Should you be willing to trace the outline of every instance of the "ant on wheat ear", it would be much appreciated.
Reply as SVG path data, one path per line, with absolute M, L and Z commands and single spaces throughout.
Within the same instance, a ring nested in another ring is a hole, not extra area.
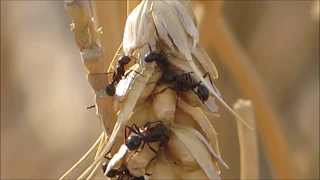
M 165 146 L 169 139 L 169 129 L 160 121 L 156 121 L 154 122 L 149 122 L 144 125 L 142 129 L 144 129 L 142 133 L 139 128 L 136 124 L 134 124 L 130 127 L 131 126 L 126 126 L 125 132 L 125 136 L 126 140 L 125 144 L 131 152 L 132 151 L 137 151 L 137 152 L 144 148 L 144 145 L 147 144 L 151 151 L 152 151 L 156 154 L 149 162 L 146 168 L 146 173 L 148 168 L 148 167 L 152 161 L 158 157 L 158 151 L 151 147 L 150 143 L 156 142 L 160 142 L 159 148 Z M 131 136 L 127 137 L 132 131 L 136 134 Z M 127 134 L 127 129 L 129 129 L 129 131 Z M 152 126 L 150 126 L 154 124 L 156 125 Z M 150 174 L 145 174 L 148 175 Z
M 193 81 L 190 74 L 194 72 L 192 72 L 184 73 L 180 75 L 179 75 L 173 70 L 166 70 L 161 78 L 158 82 L 155 82 L 158 84 L 175 82 L 177 84 L 173 87 L 167 87 L 160 91 L 152 95 L 155 95 L 162 92 L 163 92 L 168 89 L 169 89 L 173 90 L 177 92 L 179 91 L 186 92 L 190 90 L 194 92 L 202 102 L 204 105 L 205 103 L 204 102 L 208 100 L 210 95 L 209 91 L 207 87 L 201 84 L 201 81 L 197 82 Z M 215 91 L 219 92 L 213 84 L 209 73 L 205 73 L 203 77 L 204 78 L 209 77 L 210 82 L 215 90 Z

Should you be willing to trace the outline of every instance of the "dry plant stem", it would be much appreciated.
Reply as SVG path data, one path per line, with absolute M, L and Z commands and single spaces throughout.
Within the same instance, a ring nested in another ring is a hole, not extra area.
M 216 27 L 211 34 L 211 39 L 216 51 L 223 61 L 223 62 L 232 74 L 237 84 L 243 91 L 248 98 L 252 100 L 255 107 L 255 113 L 257 117 L 257 126 L 261 134 L 263 145 L 268 157 L 271 166 L 277 178 L 286 179 L 290 179 L 294 177 L 294 172 L 289 154 L 290 154 L 287 148 L 286 142 L 281 131 L 279 123 L 280 119 L 276 112 L 274 110 L 268 93 L 259 75 L 251 64 L 248 56 L 243 49 L 235 39 L 225 21 L 222 17 L 216 18 Z
M 104 136 L 104 132 L 102 132 L 100 136 L 90 149 L 83 155 L 81 159 L 77 160 L 79 161 L 73 165 L 60 179 L 64 179 L 69 175 L 83 162 L 92 154 L 93 154 L 94 151 L 97 147 L 101 140 Z
M 96 164 L 96 165 L 92 171 L 87 178 L 87 180 L 91 179 L 95 176 L 96 172 L 99 167 L 101 163 L 101 160 L 100 162 Z
M 210 43 L 211 39 L 207 38 L 211 36 L 212 30 L 211 28 L 201 27 L 204 26 L 205 26 L 207 22 L 215 22 L 215 19 L 219 17 L 221 10 L 223 6 L 224 1 L 220 0 L 216 0 L 212 1 L 206 1 L 208 2 L 200 1 L 192 1 L 192 3 L 194 3 L 199 6 L 204 6 L 199 8 L 204 8 L 205 14 L 202 20 L 201 19 L 198 21 L 203 23 L 199 23 L 199 28 L 201 29 L 200 34 L 200 36 L 201 39 L 199 43 L 205 46 Z M 210 12 L 210 15 L 208 15 L 208 12 Z M 202 37 L 204 37 L 206 38 L 201 38 Z
M 92 17 L 88 1 L 65 1 L 65 8 L 73 22 L 71 28 L 80 51 L 84 63 L 88 71 L 88 80 L 93 89 L 96 94 L 95 98 L 97 106 L 97 114 L 99 117 L 104 128 L 106 135 L 111 134 L 110 130 L 111 131 L 116 119 L 116 114 L 112 106 L 112 98 L 98 92 L 105 87 L 108 82 L 105 72 L 105 62 L 103 58 L 104 48 L 99 45 L 98 41 L 101 34 L 101 29 L 97 27 Z
M 255 131 L 251 131 L 246 127 L 242 124 L 237 121 L 237 125 L 239 138 L 240 150 L 241 174 L 241 179 L 245 180 L 246 179 L 258 179 L 259 177 L 259 163 L 258 154 L 257 135 Z M 255 128 L 255 120 L 253 108 L 251 102 L 252 101 L 248 101 L 242 100 L 240 99 L 234 104 L 233 109 L 254 128 Z
M 98 23 L 102 28 L 103 26 L 103 34 L 101 37 L 101 45 L 106 48 L 105 49 L 105 54 L 104 56 L 105 62 L 104 66 L 105 70 L 107 69 L 117 48 L 119 44 L 122 40 L 123 28 L 125 24 L 126 14 L 126 1 L 118 1 L 98 0 L 94 0 L 93 2 L 92 0 L 93 6 L 93 11 Z

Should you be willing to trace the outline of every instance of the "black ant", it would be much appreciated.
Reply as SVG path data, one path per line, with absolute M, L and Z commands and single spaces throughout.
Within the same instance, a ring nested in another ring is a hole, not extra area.
M 123 165 L 118 169 L 112 169 L 107 173 L 107 177 L 112 178 L 118 177 L 118 180 L 122 180 L 125 178 L 123 177 L 128 177 L 128 180 L 144 180 L 144 176 L 136 177 L 132 175 L 131 174 L 127 168 Z M 108 164 L 105 161 L 102 165 L 103 173 L 105 173 Z
M 118 66 L 117 64 L 116 70 L 113 74 L 112 81 L 109 85 L 106 86 L 106 92 L 109 96 L 113 96 L 115 94 L 116 90 L 115 85 L 119 83 L 123 76 L 125 76 L 131 72 L 131 71 L 125 75 L 125 65 L 127 65 L 131 60 L 132 59 L 128 56 L 121 56 L 118 61 Z
M 160 52 L 152 51 L 151 47 L 149 43 L 147 43 L 147 44 L 149 48 L 150 52 L 145 55 L 144 60 L 146 63 L 155 62 L 156 62 L 157 66 L 159 66 L 161 70 L 165 71 L 166 70 L 167 70 L 170 64 L 168 60 L 167 55 L 170 53 L 165 53 L 162 49 Z
M 163 83 L 167 83 L 176 82 L 176 83 L 175 87 L 169 87 L 165 88 L 159 92 L 155 93 L 154 95 L 155 95 L 164 91 L 167 89 L 171 89 L 177 92 L 179 91 L 186 92 L 190 90 L 191 90 L 197 95 L 199 99 L 203 102 L 209 99 L 209 91 L 206 86 L 202 85 L 201 82 L 202 81 L 197 82 L 193 82 L 193 81 L 190 75 L 192 72 L 181 74 L 183 75 L 179 75 L 173 70 L 168 70 L 166 71 L 165 71 L 161 79 L 157 82 L 156 83 L 158 84 Z M 209 73 L 204 73 L 206 74 L 202 77 L 204 78 L 207 76 L 209 76 L 210 77 Z M 211 77 L 210 80 L 210 81 L 212 85 Z M 197 88 L 197 90 L 194 89 Z
M 158 151 L 151 147 L 149 143 L 156 142 L 160 142 L 159 148 L 165 146 L 168 141 L 169 137 L 169 131 L 167 127 L 160 121 L 156 121 L 154 122 L 149 122 L 140 129 L 144 130 L 141 132 L 139 128 L 135 123 L 131 127 L 127 126 L 126 127 L 125 132 L 125 136 L 126 140 L 125 144 L 130 151 L 137 151 L 137 152 L 143 149 L 144 145 L 147 144 L 152 151 L 156 154 L 156 156 L 152 158 L 148 164 L 146 169 L 148 169 L 148 165 L 158 156 Z M 127 136 L 132 132 L 133 132 L 137 135 L 133 135 L 127 138 Z M 156 124 L 156 125 L 151 127 L 152 124 Z M 129 133 L 127 133 L 127 129 L 129 129 Z M 142 147 L 139 149 L 140 145 Z M 142 133 L 146 132 L 146 134 Z

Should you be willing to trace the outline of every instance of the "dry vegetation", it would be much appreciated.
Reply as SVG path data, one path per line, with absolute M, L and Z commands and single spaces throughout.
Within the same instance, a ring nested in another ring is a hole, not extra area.
M 219 70 L 217 85 L 227 103 L 232 104 L 240 97 L 251 99 L 255 109 L 259 146 L 260 178 L 280 177 L 287 178 L 319 178 L 319 137 L 319 22 L 316 7 L 311 1 L 280 1 L 260 2 L 244 1 L 239 2 L 227 1 L 223 3 L 216 1 L 200 1 L 194 3 L 199 22 L 200 42 L 205 48 Z M 67 169 L 91 146 L 101 131 L 100 123 L 92 111 L 86 111 L 85 106 L 93 104 L 92 94 L 85 77 L 86 73 L 81 63 L 78 51 L 68 29 L 69 19 L 61 2 L 38 2 L 6 1 L 1 3 L 1 146 L 1 178 L 57 178 Z M 93 5 L 99 25 L 103 27 L 102 45 L 105 49 L 104 60 L 111 60 L 121 41 L 126 14 L 126 1 L 97 1 Z M 236 126 L 233 116 L 224 109 L 220 108 L 221 119 L 213 120 L 215 129 L 219 134 L 220 151 L 231 170 L 222 169 L 221 179 L 240 178 L 240 154 Z M 105 70 L 110 62 L 104 62 Z M 134 7 L 135 1 L 129 7 Z

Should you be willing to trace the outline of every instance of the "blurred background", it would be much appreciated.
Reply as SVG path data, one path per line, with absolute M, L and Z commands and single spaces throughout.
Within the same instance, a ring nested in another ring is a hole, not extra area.
M 57 179 L 81 157 L 95 141 L 102 130 L 99 120 L 95 115 L 95 110 L 86 110 L 86 106 L 94 104 L 92 90 L 86 79 L 86 70 L 81 61 L 80 55 L 69 28 L 70 20 L 62 2 L 56 1 L 1 1 L 1 179 Z M 258 72 L 271 95 L 271 100 L 275 109 L 281 118 L 279 125 L 284 135 L 297 179 L 319 179 L 319 1 L 225 1 L 222 10 L 222 14 L 233 32 L 235 37 L 246 51 L 254 68 Z M 219 58 L 207 34 L 201 35 L 202 30 L 215 28 L 215 23 L 200 18 L 213 16 L 209 10 L 201 11 L 201 7 L 210 6 L 211 1 L 197 1 L 194 7 L 200 7 L 199 13 L 200 41 L 219 70 L 219 79 L 215 81 L 226 102 L 231 105 L 239 98 L 246 98 L 236 84 L 230 73 Z M 221 177 L 225 179 L 238 179 L 240 175 L 239 147 L 237 130 L 234 117 L 221 107 L 221 118 L 213 125 L 219 135 L 219 145 L 223 158 L 230 165 L 230 170 L 223 169 Z M 105 38 L 109 40 L 105 55 L 107 59 L 112 57 L 121 41 L 126 14 L 125 1 L 105 1 L 108 7 L 100 6 L 107 12 L 111 10 L 119 15 L 97 20 L 103 26 Z M 269 179 L 274 177 L 263 147 L 259 140 L 260 156 L 260 178 Z

